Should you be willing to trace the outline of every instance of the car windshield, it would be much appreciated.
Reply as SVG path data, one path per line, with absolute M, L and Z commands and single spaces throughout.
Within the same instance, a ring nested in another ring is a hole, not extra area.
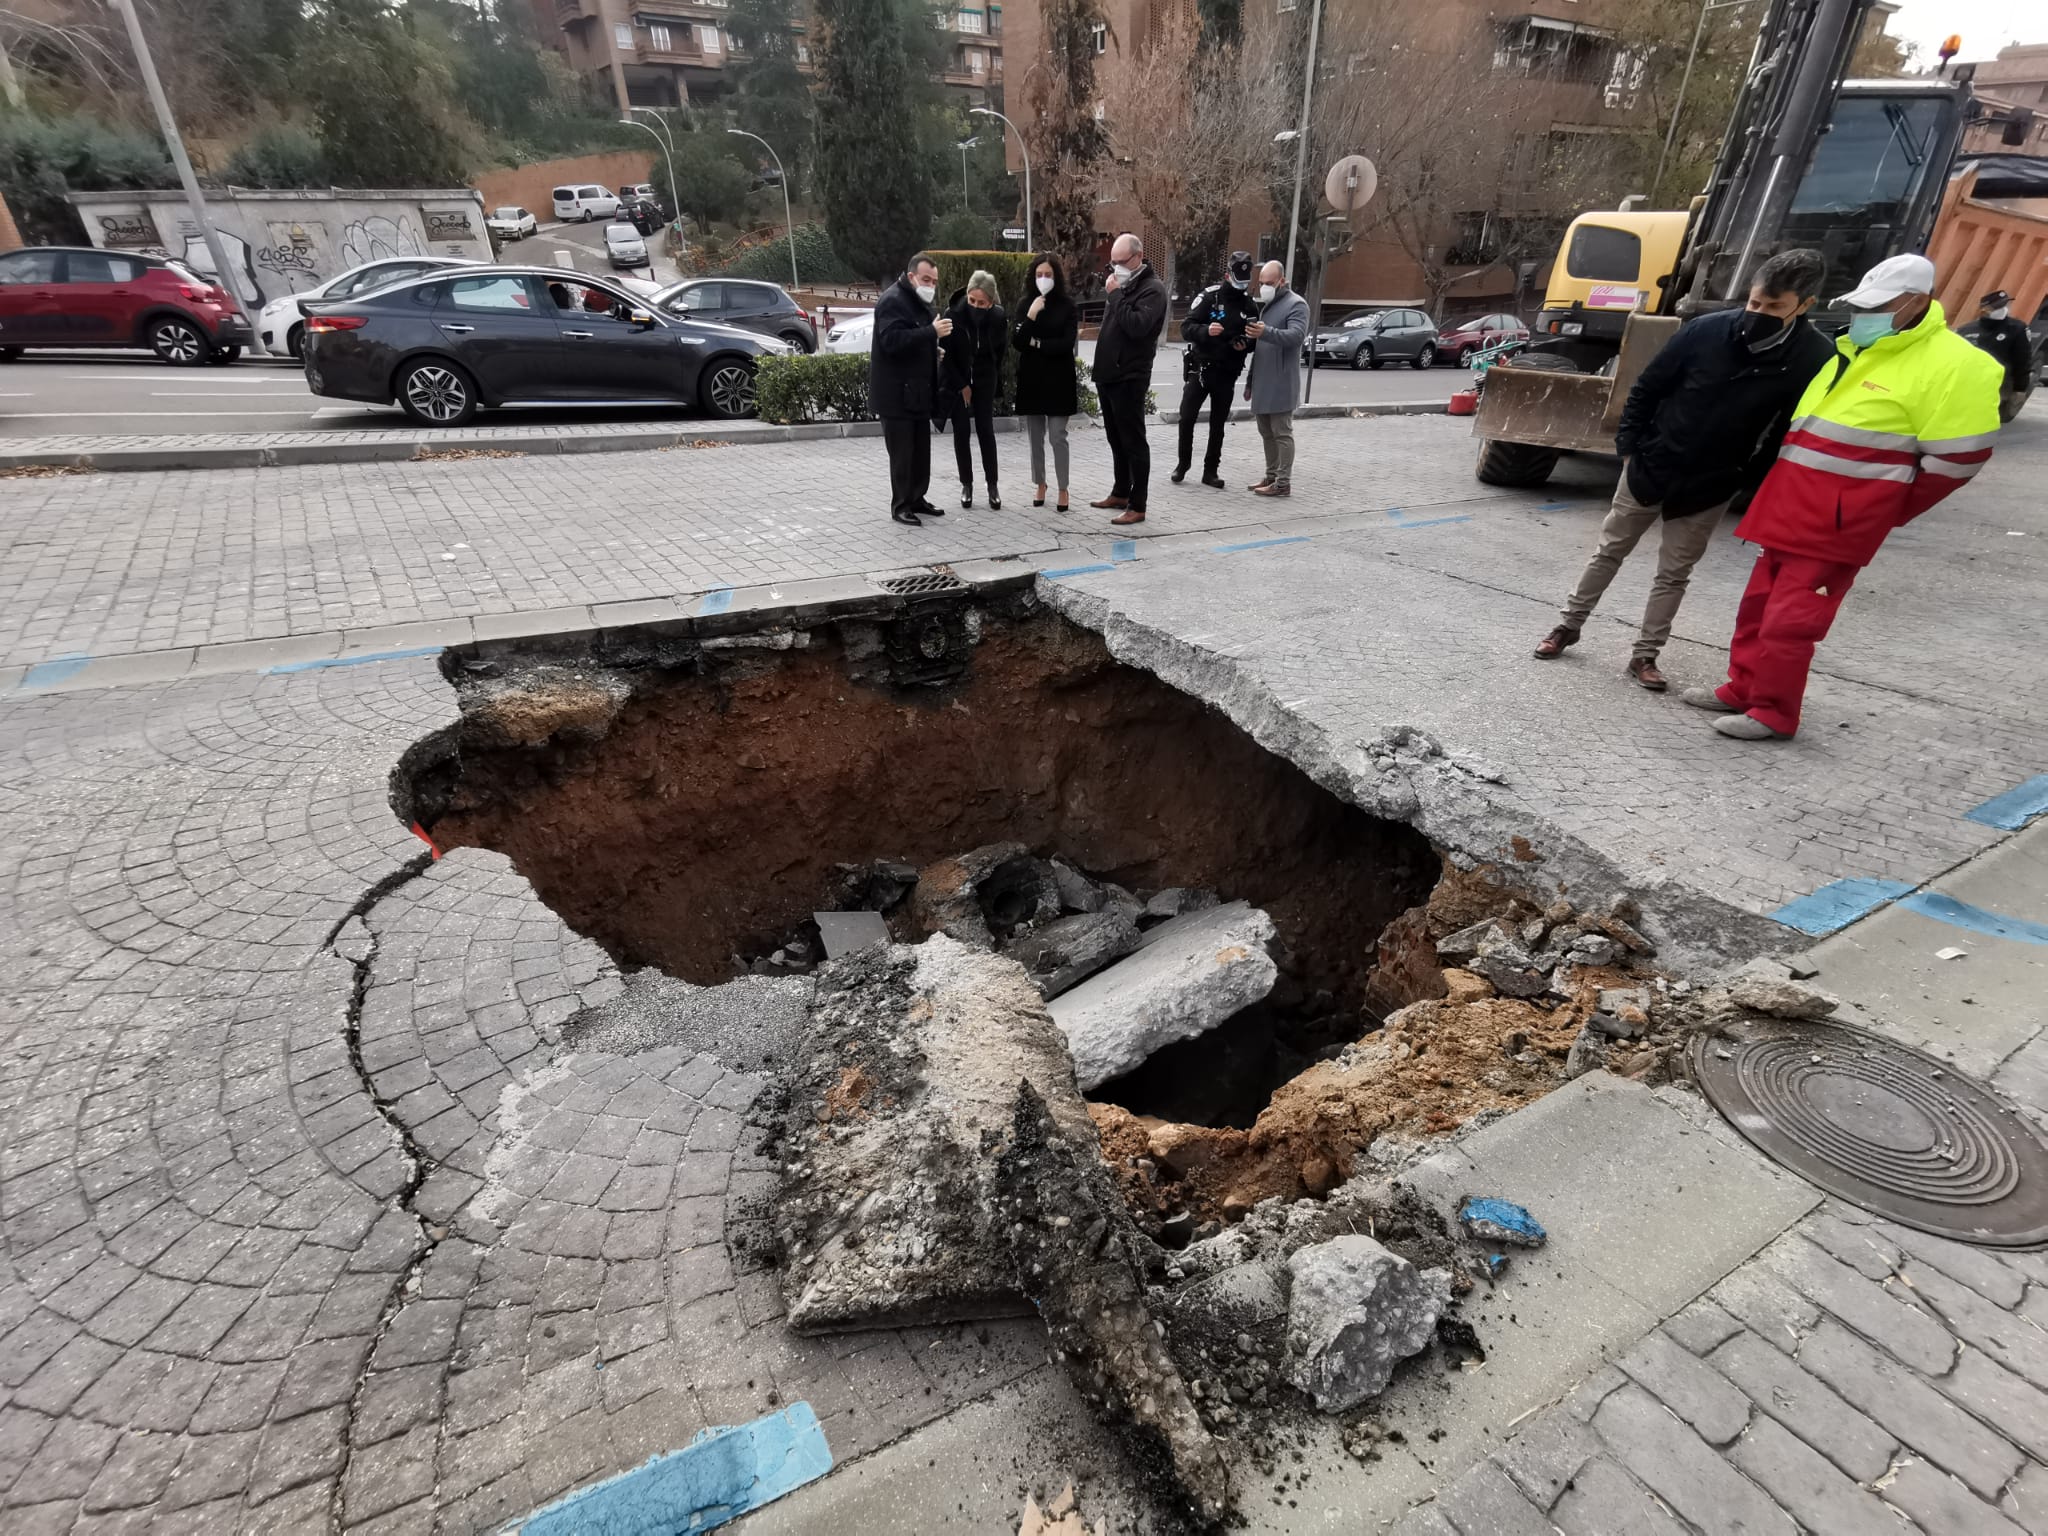
M 1352 329 L 1365 327 L 1377 321 L 1381 317 L 1377 311 L 1365 314 L 1354 316 L 1343 322 L 1343 329 Z
M 493 216 L 500 219 L 509 220 L 516 220 L 522 216 L 522 210 L 512 207 L 501 207 L 496 209 Z
M 630 224 L 613 224 L 606 227 L 607 238 L 629 240 L 635 240 L 639 238 L 636 230 Z

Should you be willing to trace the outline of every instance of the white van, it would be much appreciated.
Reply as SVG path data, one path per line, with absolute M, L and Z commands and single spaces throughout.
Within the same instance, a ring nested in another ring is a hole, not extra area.
M 610 219 L 620 210 L 619 198 L 597 183 L 553 188 L 553 210 L 556 220 L 567 222 L 589 222 L 596 219 Z

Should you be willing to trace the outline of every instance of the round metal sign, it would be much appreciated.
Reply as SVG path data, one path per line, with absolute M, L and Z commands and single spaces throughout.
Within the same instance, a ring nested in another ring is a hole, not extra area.
M 1766 1155 L 1829 1193 L 1906 1226 L 1968 1243 L 2008 1249 L 2048 1245 L 2048 1140 L 2012 1105 L 1947 1062 L 1879 1035 L 1833 1023 L 1751 1019 L 1716 1036 L 1696 1037 L 1690 1054 L 1694 1077 L 1706 1096 L 1740 1133 Z
M 1372 161 L 1361 155 L 1349 155 L 1331 165 L 1324 184 L 1325 197 L 1332 207 L 1343 213 L 1353 213 L 1370 201 L 1377 189 L 1377 171 Z

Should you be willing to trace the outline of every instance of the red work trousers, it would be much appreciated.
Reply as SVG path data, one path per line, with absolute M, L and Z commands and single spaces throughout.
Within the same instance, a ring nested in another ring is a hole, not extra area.
M 1825 636 L 1861 567 L 1764 549 L 1759 554 L 1739 606 L 1730 649 L 1729 680 L 1716 691 L 1721 700 L 1787 737 L 1796 733 L 1814 649 Z

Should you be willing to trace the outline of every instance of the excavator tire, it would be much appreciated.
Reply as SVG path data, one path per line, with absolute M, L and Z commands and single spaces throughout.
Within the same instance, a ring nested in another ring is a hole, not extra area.
M 1493 440 L 1483 440 L 1476 472 L 1479 481 L 1490 485 L 1518 488 L 1533 488 L 1543 485 L 1549 478 L 1560 456 L 1560 450 L 1540 446 Z

